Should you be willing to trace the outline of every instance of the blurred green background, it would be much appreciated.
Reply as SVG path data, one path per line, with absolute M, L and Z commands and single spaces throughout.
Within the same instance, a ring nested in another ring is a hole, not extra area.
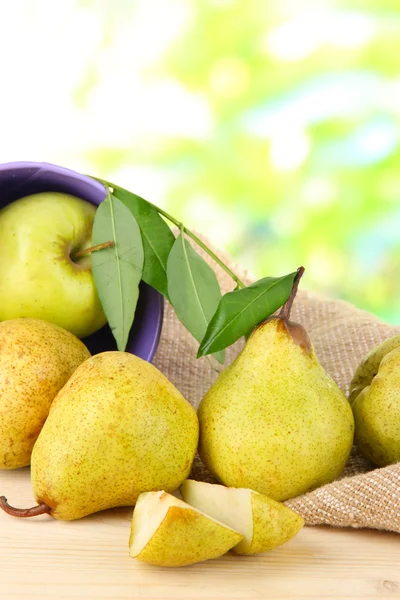
M 286 274 L 302 264 L 307 268 L 303 286 L 350 301 L 394 323 L 400 323 L 400 5 L 398 0 L 341 1 L 325 0 L 84 0 L 15 0 L 1 5 L 2 33 L 0 41 L 2 72 L 0 160 L 44 160 L 110 179 L 149 199 L 210 238 L 219 248 L 225 248 L 256 277 Z

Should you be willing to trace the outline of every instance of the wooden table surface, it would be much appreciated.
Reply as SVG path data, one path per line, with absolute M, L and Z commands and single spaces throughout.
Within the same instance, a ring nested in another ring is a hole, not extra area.
M 132 509 L 122 508 L 99 513 L 78 521 L 66 522 L 57 521 L 46 515 L 33 519 L 19 519 L 0 513 L 0 596 L 2 600 L 29 599 L 105 599 L 109 600 L 164 599 L 274 599 L 341 599 L 400 598 L 400 536 L 396 534 L 363 530 L 349 530 L 320 527 L 306 527 L 289 543 L 266 554 L 250 557 L 237 557 L 229 554 L 219 559 L 177 569 L 163 569 L 150 566 L 129 558 L 127 549 Z M 33 505 L 28 468 L 15 471 L 0 472 L 0 495 L 5 495 L 12 504 L 22 507 Z

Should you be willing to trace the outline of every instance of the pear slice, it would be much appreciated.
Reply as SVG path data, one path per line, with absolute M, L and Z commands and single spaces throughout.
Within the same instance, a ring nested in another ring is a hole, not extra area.
M 179 567 L 222 556 L 243 538 L 242 534 L 230 528 L 164 491 L 143 493 L 139 495 L 133 514 L 131 532 L 129 543 L 131 557 L 154 565 L 168 567 Z
M 253 554 L 268 551 L 286 542 L 297 534 L 304 524 L 303 518 L 295 512 L 284 505 L 268 497 L 250 489 L 227 487 L 191 480 L 185 480 L 180 489 L 183 499 L 189 504 L 243 533 L 244 538 L 232 550 L 238 554 Z

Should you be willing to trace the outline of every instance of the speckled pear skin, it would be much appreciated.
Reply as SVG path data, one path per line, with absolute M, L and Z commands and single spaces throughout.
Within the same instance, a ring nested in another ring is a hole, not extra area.
M 58 519 L 73 520 L 107 508 L 134 505 L 139 494 L 146 491 L 163 489 L 167 491 L 176 490 L 189 473 L 198 442 L 198 421 L 195 411 L 168 379 L 151 364 L 129 353 L 113 351 L 95 355 L 78 368 L 53 402 L 49 416 L 36 443 L 32 454 L 31 469 L 34 494 L 38 503 L 44 502 L 51 507 L 51 515 Z
M 77 337 L 63 329 L 46 321 L 35 319 L 23 318 L 0 322 L 0 469 L 12 469 L 29 465 L 33 446 L 47 417 L 52 401 L 78 366 L 91 356 L 88 349 Z
M 353 404 L 353 409 L 355 420 L 355 442 L 363 455 L 377 465 L 383 467 L 400 461 L 400 347 L 396 347 L 381 360 L 376 376 L 372 378 L 370 385 L 365 387 L 355 400 Z
M 243 536 L 239 533 L 199 512 L 189 506 L 185 508 L 181 506 L 170 506 L 163 520 L 157 530 L 139 554 L 133 557 L 155 566 L 168 567 L 180 567 L 220 557 L 227 552 L 241 540 Z M 130 545 L 133 541 L 135 514 L 132 523 L 132 530 L 130 538 Z
M 304 521 L 302 517 L 285 505 L 253 490 L 242 488 L 227 487 L 188 479 L 184 481 L 180 489 L 181 495 L 186 502 L 206 514 L 243 534 L 243 539 L 231 550 L 235 553 L 246 555 L 255 554 L 269 551 L 285 543 L 297 534 L 304 525 Z
M 276 500 L 283 501 L 318 487 L 337 478 L 344 468 L 352 446 L 354 423 L 350 405 L 341 390 L 320 365 L 306 331 L 299 325 L 281 317 L 272 317 L 256 328 L 238 357 L 220 376 L 204 397 L 199 407 L 200 437 L 199 452 L 204 463 L 217 480 L 228 486 L 251 488 Z
M 253 517 L 253 538 L 250 546 L 242 550 L 238 547 L 233 549 L 235 553 L 247 555 L 269 551 L 287 542 L 295 536 L 304 525 L 304 521 L 301 516 L 283 504 L 277 502 L 261 494 L 253 492 L 251 497 Z
M 380 364 L 384 357 L 393 350 L 400 347 L 400 333 L 387 339 L 370 351 L 364 358 L 356 370 L 350 385 L 349 401 L 352 405 L 354 401 L 364 388 L 370 385 L 372 380 L 378 372 Z

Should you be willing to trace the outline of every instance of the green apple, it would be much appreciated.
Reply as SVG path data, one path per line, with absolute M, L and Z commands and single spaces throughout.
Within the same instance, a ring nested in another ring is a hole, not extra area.
M 74 260 L 75 253 L 91 246 L 91 233 L 96 207 L 81 199 L 65 194 L 48 192 L 33 195 L 14 201 L 0 211 L 0 321 L 22 317 L 39 318 L 53 323 L 73 333 L 80 338 L 85 337 L 102 327 L 107 322 L 96 291 L 91 269 L 90 254 Z

